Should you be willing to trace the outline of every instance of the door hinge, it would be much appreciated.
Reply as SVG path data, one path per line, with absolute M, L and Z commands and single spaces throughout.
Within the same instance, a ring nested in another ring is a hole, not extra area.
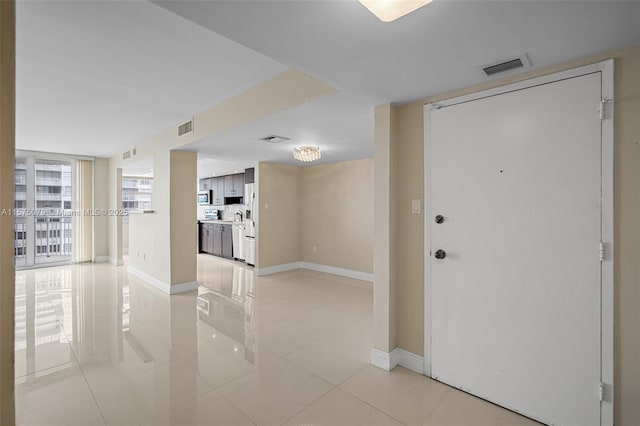
M 607 112 L 607 104 L 609 103 L 613 103 L 613 99 L 605 98 L 600 101 L 599 113 L 599 117 L 601 121 L 604 121 L 607 117 L 606 110 Z
M 598 253 L 599 261 L 602 262 L 605 260 L 605 244 L 601 241 L 599 244 L 599 249 Z
M 599 393 L 599 400 L 600 402 L 604 401 L 604 391 L 605 387 L 604 383 L 600 382 L 598 391 Z

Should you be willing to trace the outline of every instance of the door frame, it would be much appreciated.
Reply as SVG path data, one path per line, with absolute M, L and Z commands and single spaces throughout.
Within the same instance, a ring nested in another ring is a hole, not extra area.
M 494 88 L 433 103 L 425 104 L 423 109 L 424 123 L 424 185 L 425 191 L 424 224 L 424 281 L 424 375 L 431 377 L 432 324 L 431 311 L 432 290 L 431 279 L 432 258 L 430 254 L 432 250 L 430 237 L 432 225 L 431 194 L 431 110 L 442 108 L 550 83 L 594 73 L 601 73 L 601 99 L 607 101 L 602 104 L 605 116 L 601 121 L 601 170 L 602 216 L 601 231 L 606 254 L 601 266 L 601 381 L 604 385 L 601 406 L 600 425 L 613 425 L 614 337 L 613 323 L 614 319 L 614 113 L 613 109 L 614 91 L 614 60 L 610 59 L 602 62 L 509 84 Z M 596 246 L 594 248 L 594 256 L 598 255 Z M 594 108 L 594 114 L 599 114 L 598 110 Z

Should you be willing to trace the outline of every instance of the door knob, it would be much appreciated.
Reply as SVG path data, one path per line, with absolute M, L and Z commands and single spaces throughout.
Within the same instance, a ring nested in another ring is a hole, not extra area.
M 441 215 L 436 215 L 435 218 L 435 222 L 438 224 L 440 224 L 444 222 L 444 217 Z
M 444 250 L 440 249 L 437 249 L 435 253 L 435 258 L 438 259 L 443 259 L 446 257 L 446 253 Z

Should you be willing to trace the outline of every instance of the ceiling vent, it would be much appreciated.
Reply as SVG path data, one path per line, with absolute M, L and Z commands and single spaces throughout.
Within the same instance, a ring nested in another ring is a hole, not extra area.
M 191 133 L 193 133 L 193 119 L 190 120 L 178 126 L 178 136 L 182 136 Z
M 496 63 L 488 65 L 481 67 L 482 73 L 483 71 L 485 77 L 490 77 L 492 76 L 521 68 L 525 68 L 530 66 L 530 63 L 526 55 L 522 55 L 519 57 L 513 58 Z
M 122 155 L 123 160 L 127 160 L 127 159 L 131 158 L 131 153 L 128 149 L 128 151 L 124 152 Z
M 274 144 L 292 140 L 289 138 L 276 135 L 270 135 L 259 139 L 265 142 Z

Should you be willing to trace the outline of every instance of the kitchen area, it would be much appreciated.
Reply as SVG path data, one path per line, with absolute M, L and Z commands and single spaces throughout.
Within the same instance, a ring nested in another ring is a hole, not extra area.
M 198 253 L 203 253 L 245 263 L 253 267 L 255 263 L 255 168 L 251 167 L 241 172 L 237 170 L 233 173 L 200 178 L 198 182 L 198 233 Z

